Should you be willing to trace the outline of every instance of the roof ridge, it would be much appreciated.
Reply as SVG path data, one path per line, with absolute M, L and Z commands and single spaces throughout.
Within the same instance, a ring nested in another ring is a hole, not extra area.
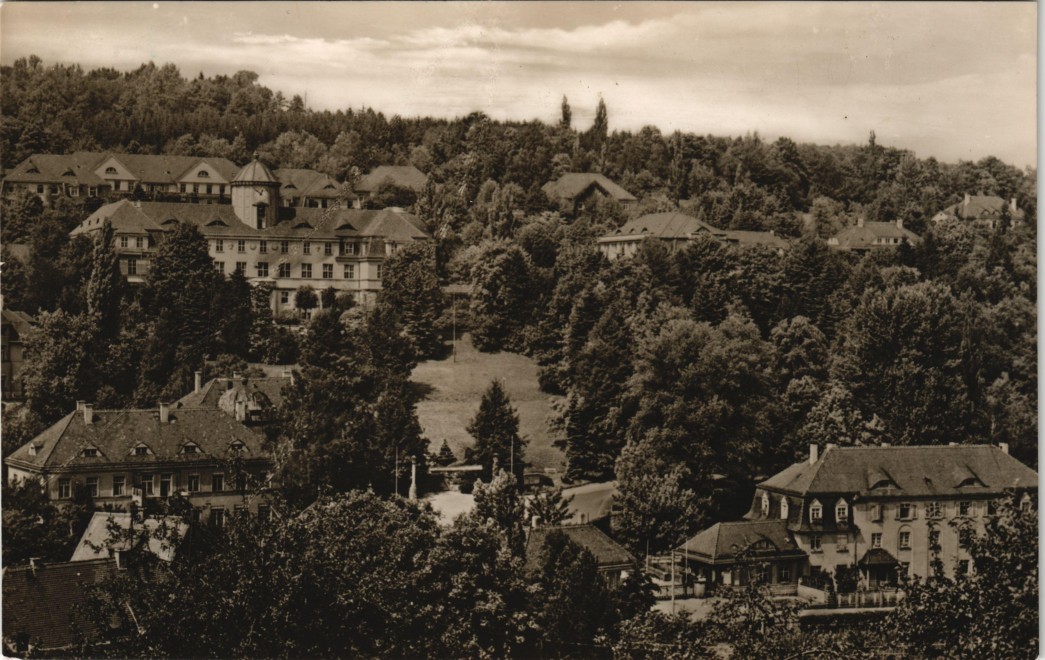
M 42 462 L 45 466 L 60 443 L 62 438 L 69 426 L 77 411 L 74 410 L 65 416 L 64 420 L 59 420 L 59 425 L 62 421 L 66 422 L 64 426 L 58 434 L 47 455 L 43 458 Z M 33 442 L 34 438 L 29 442 Z

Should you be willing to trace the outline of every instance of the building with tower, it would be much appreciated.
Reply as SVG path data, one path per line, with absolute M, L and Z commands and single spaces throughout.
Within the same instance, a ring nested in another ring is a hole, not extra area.
M 199 204 L 122 200 L 102 206 L 70 233 L 74 235 L 99 233 L 107 221 L 112 224 L 122 272 L 132 284 L 143 281 L 158 243 L 179 223 L 194 224 L 205 237 L 216 269 L 225 274 L 240 271 L 253 283 L 267 282 L 273 284 L 272 307 L 275 312 L 295 309 L 294 292 L 305 284 L 318 291 L 328 288 L 353 294 L 360 302 L 373 297 L 380 290 L 383 262 L 406 243 L 431 240 L 416 217 L 398 208 L 363 210 L 348 208 L 348 200 L 337 200 L 323 208 L 312 206 L 285 206 L 281 201 L 282 181 L 256 157 L 233 176 L 229 184 L 230 204 Z

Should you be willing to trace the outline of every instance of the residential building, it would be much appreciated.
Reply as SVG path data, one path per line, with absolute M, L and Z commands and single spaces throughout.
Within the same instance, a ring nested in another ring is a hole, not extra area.
M 994 229 L 1007 211 L 1012 223 L 1021 222 L 1024 218 L 1024 212 L 1018 208 L 1017 201 L 1014 197 L 1007 202 L 1002 198 L 992 195 L 975 195 L 965 194 L 963 201 L 948 207 L 933 216 L 932 221 L 938 223 L 947 220 L 968 222 L 978 226 Z
M 159 196 L 207 203 L 226 202 L 230 193 L 230 183 L 239 168 L 226 158 L 129 154 L 106 152 L 76 152 L 72 154 L 34 154 L 18 165 L 5 176 L 2 185 L 3 195 L 10 195 L 21 188 L 39 195 L 46 202 L 58 196 L 81 197 L 103 197 L 110 194 L 130 195 L 138 188 L 142 194 L 152 197 Z
M 354 191 L 358 196 L 355 200 L 356 208 L 362 208 L 363 204 L 373 200 L 382 186 L 391 184 L 397 187 L 409 190 L 419 195 L 427 183 L 428 176 L 412 165 L 400 166 L 393 166 L 383 165 L 375 168 L 358 180 L 354 186 Z
M 2 385 L 0 389 L 0 397 L 4 402 L 24 399 L 24 389 L 22 381 L 22 374 L 24 367 L 24 350 L 25 340 L 35 322 L 33 318 L 23 312 L 4 309 L 0 309 L 0 364 L 0 381 Z
M 983 445 L 839 447 L 829 444 L 823 454 L 812 444 L 809 459 L 788 468 L 758 485 L 745 522 L 722 523 L 700 533 L 675 550 L 687 565 L 711 585 L 745 584 L 750 574 L 734 570 L 739 558 L 770 564 L 764 577 L 772 585 L 794 584 L 798 576 L 822 573 L 833 576 L 840 567 L 858 567 L 862 584 L 869 588 L 896 585 L 900 575 L 930 575 L 930 563 L 937 555 L 947 576 L 974 569 L 970 556 L 951 522 L 968 520 L 982 531 L 983 521 L 998 500 L 1016 495 L 1021 506 L 1032 507 L 1037 492 L 1037 474 L 1008 454 L 1008 447 Z
M 731 230 L 718 229 L 697 218 L 676 211 L 647 214 L 629 221 L 616 230 L 597 239 L 599 250 L 611 260 L 633 256 L 645 240 L 659 240 L 673 252 L 682 249 L 691 241 L 701 234 L 708 235 L 723 242 L 741 245 L 763 245 L 782 252 L 788 245 L 787 241 L 771 232 Z
M 836 249 L 857 252 L 865 252 L 878 249 L 895 249 L 905 243 L 911 245 L 915 244 L 921 240 L 918 235 L 904 227 L 902 219 L 897 219 L 895 223 L 883 222 L 866 222 L 861 216 L 855 226 L 847 227 L 827 240 L 828 246 Z
M 257 158 L 238 172 L 231 183 L 230 204 L 209 206 L 194 204 L 121 200 L 101 207 L 72 231 L 72 235 L 98 233 L 107 221 L 112 224 L 122 271 L 132 283 L 143 281 L 156 248 L 163 235 L 179 223 L 195 225 L 208 241 L 209 251 L 217 270 L 228 274 L 240 269 L 252 283 L 268 282 L 273 285 L 271 304 L 274 311 L 295 310 L 294 291 L 306 284 L 318 291 L 330 287 L 361 299 L 374 297 L 381 287 L 381 268 L 384 261 L 406 243 L 431 240 L 416 217 L 397 208 L 358 210 L 344 208 L 286 207 L 280 203 L 281 181 Z
M 77 408 L 10 455 L 6 460 L 9 480 L 42 479 L 48 497 L 60 503 L 71 500 L 78 488 L 86 489 L 96 507 L 127 511 L 133 501 L 149 508 L 153 500 L 183 495 L 196 510 L 198 519 L 221 524 L 230 513 L 244 507 L 255 511 L 259 503 L 249 495 L 250 480 L 264 480 L 272 466 L 262 433 L 215 408 L 173 408 L 165 403 L 151 410 L 95 410 L 91 404 L 79 403 Z
M 612 199 L 626 208 L 638 202 L 636 197 L 604 175 L 597 173 L 565 173 L 557 179 L 543 185 L 542 189 L 550 200 L 559 204 L 565 211 L 575 214 L 594 204 L 599 199 Z
M 101 559 L 116 558 L 116 554 L 127 552 L 132 547 L 126 538 L 112 539 L 112 533 L 115 528 L 121 533 L 134 529 L 148 536 L 147 545 L 150 552 L 164 561 L 172 561 L 174 556 L 174 547 L 165 541 L 173 535 L 183 539 L 189 530 L 189 525 L 179 516 L 143 517 L 138 514 L 132 521 L 132 514 L 125 512 L 111 512 L 95 511 L 92 516 L 74 551 L 70 562 L 80 562 Z
M 609 519 L 615 510 L 614 502 L 619 492 L 617 481 L 610 481 L 585 484 L 561 489 L 561 496 L 567 503 L 569 517 L 564 520 L 564 524 L 597 524 L 603 527 L 604 531 L 608 528 Z
M 272 173 L 280 183 L 280 203 L 287 207 L 326 208 L 335 208 L 348 207 L 355 198 L 355 194 L 326 174 L 309 169 L 279 168 Z
M 282 402 L 284 389 L 294 383 L 294 376 L 288 371 L 282 376 L 248 377 L 244 376 L 222 377 L 212 379 L 205 384 L 201 383 L 201 372 L 196 371 L 194 390 L 174 403 L 171 408 L 204 408 L 220 410 L 238 420 L 247 424 L 264 424 L 269 422 Z
M 88 587 L 101 583 L 118 569 L 115 560 L 106 558 L 76 562 L 44 564 L 34 561 L 28 566 L 4 568 L 2 587 L 2 622 L 5 657 L 23 657 L 41 655 L 58 655 L 59 651 L 76 651 L 82 641 L 93 642 L 101 641 L 101 632 L 83 609 L 87 604 Z
M 617 585 L 635 565 L 635 559 L 630 552 L 599 529 L 591 525 L 564 525 L 560 526 L 536 527 L 528 530 L 525 551 L 525 570 L 531 574 L 541 570 L 544 560 L 547 537 L 554 531 L 561 531 L 570 541 L 587 550 L 595 557 L 599 573 L 603 575 L 611 587 Z

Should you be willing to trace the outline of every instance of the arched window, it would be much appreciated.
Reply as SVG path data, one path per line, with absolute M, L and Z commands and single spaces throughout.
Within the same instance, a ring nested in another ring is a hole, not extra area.
M 116 175 L 117 171 L 115 167 L 110 166 L 106 168 L 105 173 L 105 174 L 110 175 Z
M 264 204 L 259 204 L 256 208 L 256 215 L 257 229 L 265 229 L 265 216 L 266 208 Z
M 788 499 L 782 496 L 780 506 L 780 518 L 785 520 L 788 518 L 789 510 L 789 506 Z
M 835 514 L 837 522 L 847 522 L 849 515 L 849 508 L 847 503 L 844 499 L 840 499 L 836 505 L 836 510 Z
M 197 176 L 200 178 L 209 178 L 209 172 L 206 170 L 200 170 Z
M 823 509 L 821 504 L 815 499 L 811 504 L 809 510 L 809 516 L 810 522 L 818 523 L 822 521 L 823 515 Z
M 770 507 L 770 502 L 769 497 L 767 493 L 762 494 L 761 502 L 762 516 L 768 516 Z

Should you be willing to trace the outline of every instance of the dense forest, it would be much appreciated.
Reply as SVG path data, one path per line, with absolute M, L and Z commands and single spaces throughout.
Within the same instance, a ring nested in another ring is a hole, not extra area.
M 235 574 L 228 602 L 264 609 L 259 618 L 281 616 L 260 594 L 281 593 L 290 613 L 304 593 L 283 571 L 258 582 L 232 559 L 265 573 L 269 559 L 309 538 L 329 539 L 306 573 L 326 599 L 367 603 L 416 589 L 447 605 L 429 614 L 433 632 L 413 619 L 393 622 L 403 634 L 375 633 L 401 599 L 380 604 L 366 631 L 338 628 L 316 643 L 309 636 L 322 621 L 278 621 L 305 656 L 350 647 L 365 655 L 584 654 L 614 647 L 621 657 L 657 657 L 661 651 L 702 658 L 716 639 L 748 644 L 777 614 L 759 620 L 750 601 L 718 628 L 693 628 L 680 619 L 635 614 L 643 601 L 641 584 L 585 603 L 567 584 L 588 584 L 589 559 L 564 552 L 560 567 L 545 566 L 540 587 L 520 586 L 516 532 L 524 513 L 504 482 L 484 492 L 492 511 L 437 534 L 429 514 L 394 499 L 392 447 L 423 447 L 408 375 L 416 361 L 440 354 L 448 315 L 441 284 L 471 284 L 470 308 L 458 318 L 480 350 L 522 352 L 539 362 L 541 387 L 560 401 L 553 421 L 567 458 L 566 482 L 619 480 L 621 497 L 614 533 L 638 554 L 663 551 L 710 523 L 743 515 L 755 483 L 805 456 L 810 443 L 881 444 L 1009 443 L 1015 457 L 1037 467 L 1036 174 L 990 157 L 951 165 L 869 141 L 861 145 L 825 146 L 759 138 L 612 130 L 610 109 L 600 100 L 592 127 L 574 127 L 567 98 L 558 123 L 494 121 L 479 112 L 453 119 L 387 117 L 370 109 L 317 112 L 260 85 L 255 73 L 185 79 L 174 65 L 147 64 L 132 72 L 53 65 L 29 57 L 1 69 L 3 166 L 8 169 L 31 154 L 94 150 L 222 156 L 242 164 L 255 148 L 270 166 L 315 168 L 347 182 L 376 165 L 412 163 L 431 177 L 411 206 L 436 241 L 403 250 L 390 260 L 379 304 L 363 310 L 327 291 L 313 319 L 275 318 L 243 277 L 215 275 L 202 236 L 184 227 L 161 244 L 144 286 L 132 290 L 122 284 L 111 245 L 67 235 L 94 203 L 67 199 L 47 208 L 31 194 L 4 200 L 2 241 L 29 243 L 24 262 L 5 252 L 4 303 L 39 316 L 39 330 L 30 338 L 24 414 L 4 416 L 4 455 L 86 399 L 106 405 L 144 405 L 185 392 L 196 368 L 215 374 L 243 369 L 247 360 L 299 365 L 302 370 L 271 434 L 287 511 L 299 512 L 317 501 L 333 511 L 367 509 L 367 530 L 399 528 L 374 570 L 396 581 L 361 595 L 338 567 L 370 559 L 364 546 L 343 545 L 357 530 L 332 528 L 312 512 L 265 532 L 243 528 L 199 552 L 225 561 L 203 570 L 182 564 L 172 578 L 190 586 L 202 570 Z M 641 213 L 678 208 L 721 228 L 774 230 L 793 239 L 786 251 L 697 239 L 677 253 L 647 241 L 634 258 L 608 262 L 593 239 Z M 573 216 L 547 199 L 540 186 L 567 171 L 601 171 L 641 199 L 636 209 L 602 202 Z M 864 256 L 830 249 L 824 239 L 859 219 L 905 222 L 922 240 Z M 1006 215 L 994 229 L 928 219 L 967 193 L 1015 198 L 1026 221 Z M 857 657 L 861 644 L 845 638 L 795 637 L 783 627 L 778 648 L 762 637 L 752 654 L 775 658 L 829 644 L 833 653 Z M 111 587 L 138 594 L 157 622 L 197 623 L 127 576 Z M 210 635 L 228 655 L 255 655 L 269 639 L 237 626 Z M 126 651 L 135 654 L 207 655 L 184 640 L 159 634 Z M 17 492 L 20 512 L 47 509 L 32 493 Z M 68 521 L 51 510 L 49 539 Z M 197 598 L 226 597 L 212 580 Z M 418 646 L 358 646 L 374 638 Z M 570 633 L 566 622 L 579 612 L 585 629 Z M 499 451 L 478 438 L 486 464 Z M 914 595 L 932 602 L 932 584 Z M 12 557 L 32 544 L 17 538 Z M 918 617 L 904 609 L 897 626 Z

